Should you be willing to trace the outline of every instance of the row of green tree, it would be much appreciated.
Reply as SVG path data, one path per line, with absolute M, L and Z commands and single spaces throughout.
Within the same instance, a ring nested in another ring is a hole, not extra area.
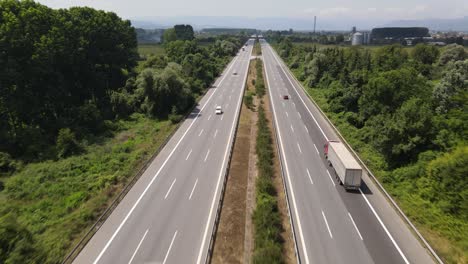
M 6 0 L 0 3 L 0 68 L 4 69 L 0 74 L 0 169 L 7 170 L 14 166 L 10 159 L 20 159 L 26 161 L 54 158 L 64 153 L 73 153 L 80 148 L 72 147 L 64 150 L 56 147 L 59 135 L 83 138 L 106 130 L 105 121 L 137 111 L 144 112 L 156 117 L 166 117 L 170 114 L 181 115 L 194 103 L 194 99 L 207 87 L 219 73 L 232 55 L 233 56 L 246 39 L 234 36 L 227 38 L 220 36 L 210 45 L 197 45 L 191 25 L 177 25 L 164 34 L 175 35 L 165 39 L 166 56 L 154 56 L 144 63 L 144 70 L 140 73 L 135 72 L 138 56 L 136 50 L 137 44 L 135 30 L 128 21 L 123 20 L 113 13 L 80 7 L 55 10 L 31 1 Z M 61 129 L 69 129 L 71 133 L 64 132 L 60 133 Z M 69 143 L 62 146 L 69 147 Z
M 312 45 L 294 45 L 286 38 L 276 45 L 279 54 L 287 62 L 298 78 L 316 94 L 322 94 L 325 100 L 324 108 L 344 131 L 348 139 L 378 173 L 395 195 L 407 201 L 406 205 L 412 203 L 409 214 L 451 241 L 458 241 L 460 248 L 467 245 L 467 239 L 459 235 L 467 232 L 468 210 L 468 143 L 468 54 L 462 46 L 450 45 L 443 49 L 431 46 L 420 44 L 411 49 L 406 49 L 399 45 L 387 46 L 372 50 L 361 48 L 328 48 L 320 49 Z M 424 212 L 428 218 L 423 220 L 421 215 L 414 214 L 423 203 L 430 208 Z M 443 226 L 441 215 L 454 221 L 452 227 Z

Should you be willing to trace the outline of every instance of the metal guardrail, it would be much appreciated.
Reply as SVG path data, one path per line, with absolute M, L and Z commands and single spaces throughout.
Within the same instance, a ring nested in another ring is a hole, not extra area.
M 111 203 L 107 209 L 103 212 L 92 226 L 66 256 L 63 261 L 62 264 L 72 263 L 73 261 L 106 220 L 117 206 L 123 199 L 133 186 L 143 174 L 150 165 L 163 149 L 171 139 L 172 137 L 185 122 L 199 104 L 199 102 L 195 102 L 191 109 L 187 113 L 184 117 L 176 126 L 172 132 L 168 135 L 164 141 L 147 161 L 143 165 L 124 187 L 122 190 L 117 196 Z M 210 89 L 215 84 L 217 80 L 215 80 L 207 89 L 203 91 L 199 98 L 203 98 Z
M 211 259 L 213 251 L 214 243 L 216 239 L 216 235 L 220 219 L 221 211 L 224 198 L 225 190 L 227 182 L 232 155 L 234 148 L 238 129 L 242 106 L 245 90 L 250 64 L 250 55 L 249 57 L 249 61 L 248 65 L 242 90 L 243 92 L 241 96 L 239 107 L 237 110 L 237 116 L 235 122 L 236 123 L 232 137 L 231 141 L 230 139 L 231 144 L 228 157 L 228 162 L 227 162 L 223 177 L 223 182 L 221 191 L 220 198 L 216 212 L 214 225 L 212 231 L 210 238 L 210 242 L 208 248 L 208 252 L 204 263 L 211 263 Z
M 324 118 L 331 126 L 340 138 L 346 145 L 351 151 L 353 155 L 365 169 L 367 173 L 370 177 L 376 184 L 380 190 L 380 191 L 384 193 L 386 197 L 391 203 L 396 210 L 406 223 L 406 224 L 410 226 L 412 230 L 417 236 L 418 238 L 429 251 L 434 259 L 440 264 L 445 264 L 442 260 L 410 220 L 382 185 L 375 176 L 360 158 L 359 156 L 342 135 L 312 97 L 310 96 L 302 85 L 297 79 L 291 72 L 284 62 L 280 56 L 276 54 L 276 56 L 280 59 L 282 63 L 286 68 L 289 75 L 293 77 L 296 82 L 299 86 L 310 99 L 311 101 L 316 107 Z M 272 49 L 275 53 L 277 52 L 273 49 Z
M 289 197 L 290 195 L 286 185 L 284 166 L 279 144 L 279 139 L 278 132 L 275 125 L 273 123 L 273 127 L 275 138 L 277 153 L 280 163 L 280 168 L 281 172 L 283 189 L 285 193 L 289 219 L 291 225 L 292 231 L 292 235 L 294 243 L 295 254 L 297 261 L 298 264 L 301 263 L 299 254 L 296 234 L 295 229 L 294 221 L 291 212 L 291 210 L 289 202 Z M 270 108 L 272 108 L 272 96 L 270 93 L 268 78 L 267 79 L 267 89 L 270 96 L 269 105 L 270 103 Z M 276 119 L 275 115 L 273 113 L 272 115 L 273 121 L 277 120 Z M 266 71 L 266 67 L 264 67 L 265 73 Z

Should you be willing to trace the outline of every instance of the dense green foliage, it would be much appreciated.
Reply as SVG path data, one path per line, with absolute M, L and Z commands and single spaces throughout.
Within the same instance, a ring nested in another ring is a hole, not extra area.
M 319 49 L 314 46 L 294 45 L 286 40 L 276 46 L 279 53 L 290 66 L 295 74 L 305 85 L 310 93 L 368 165 L 398 201 L 410 218 L 414 220 L 445 259 L 451 263 L 467 261 L 468 238 L 464 235 L 468 232 L 468 167 L 467 163 L 468 139 L 468 61 L 464 49 L 456 45 L 450 45 L 440 51 L 438 48 L 418 44 L 410 54 L 399 45 L 385 46 L 371 52 L 367 49 L 355 48 L 333 48 Z
M 29 160 L 39 157 L 50 157 L 55 155 L 49 146 L 53 144 L 61 128 L 68 127 L 81 133 L 94 133 L 102 129 L 103 119 L 111 117 L 109 94 L 124 84 L 128 73 L 136 64 L 136 46 L 135 33 L 129 22 L 122 20 L 113 13 L 78 7 L 69 9 L 54 10 L 30 1 L 5 0 L 0 2 L 0 68 L 3 69 L 0 74 L 0 152 L 7 152 L 16 157 L 20 156 Z
M 258 113 L 256 145 L 258 176 L 256 183 L 256 207 L 253 214 L 253 222 L 255 229 L 255 246 L 253 258 L 253 263 L 285 263 L 282 252 L 283 248 L 283 241 L 281 235 L 283 229 L 279 212 L 276 189 L 273 183 L 274 171 L 273 165 L 274 153 L 272 136 L 261 98 L 265 95 L 265 88 L 263 83 L 262 92 L 260 96 L 257 89 L 257 95 L 261 101 L 258 107 Z M 256 64 L 257 76 L 256 86 L 259 83 L 258 78 L 262 76 L 263 68 L 262 61 L 258 60 Z
M 192 26 L 174 27 L 175 39 L 164 44 L 164 51 L 149 58 L 136 67 L 138 57 L 135 30 L 131 25 L 114 14 L 87 8 L 75 8 L 55 10 L 31 1 L 4 0 L 0 2 L 0 130 L 0 263 L 60 263 L 64 256 L 103 211 L 127 181 L 164 141 L 198 98 L 209 86 L 246 39 L 238 36 L 219 37 L 214 44 L 200 46 L 193 38 Z

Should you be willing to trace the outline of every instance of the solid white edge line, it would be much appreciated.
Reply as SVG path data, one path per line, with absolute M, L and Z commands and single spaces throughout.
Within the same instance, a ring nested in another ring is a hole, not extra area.
M 174 234 L 171 242 L 167 252 L 163 261 L 162 264 L 165 264 L 166 262 L 172 247 L 178 232 L 177 229 Z
M 136 248 L 131 258 L 128 263 L 128 264 L 132 264 L 131 263 L 136 255 L 139 249 L 147 234 L 149 230 L 150 229 L 147 229 Z
M 208 149 L 208 151 L 205 157 L 204 162 L 206 162 L 208 157 L 210 153 L 210 149 Z
M 190 156 L 192 152 L 192 149 L 191 149 L 188 154 L 186 158 L 187 161 Z
M 273 103 L 273 99 L 272 92 L 269 92 L 271 102 L 275 118 L 274 118 L 277 129 L 280 146 L 282 151 L 282 155 L 285 163 L 286 173 L 287 178 L 288 182 L 291 192 L 291 194 L 294 210 L 295 215 L 296 215 L 299 232 L 299 235 L 301 240 L 302 248 L 306 264 L 309 264 L 309 259 L 304 237 L 300 218 L 296 202 L 294 190 L 289 173 L 288 162 L 287 164 L 287 159 L 284 153 L 285 153 L 280 130 L 280 126 L 278 124 L 276 111 L 275 106 Z M 266 75 L 267 84 L 270 89 L 268 90 L 272 91 L 272 87 L 270 85 L 268 71 L 265 71 Z
M 105 246 L 100 253 L 93 263 L 94 264 L 98 263 L 100 259 L 117 235 L 132 213 L 141 200 L 155 180 L 175 151 L 195 122 L 199 117 L 204 108 L 207 106 L 211 99 L 219 89 L 215 89 L 214 91 L 207 100 L 204 105 L 200 110 L 197 115 L 184 133 L 175 146 L 161 166 L 150 182 L 141 194 L 124 219 L 121 223 L 108 241 Z M 226 71 L 226 73 L 230 71 L 237 59 L 236 57 Z M 225 74 L 217 86 L 220 86 L 223 81 L 228 74 Z
M 190 201 L 191 199 L 193 194 L 198 182 L 198 178 L 197 178 L 195 183 L 190 194 L 189 199 Z
M 312 179 L 308 168 L 307 169 L 306 168 L 309 179 L 312 185 L 313 184 L 314 184 Z
M 354 226 L 361 240 L 363 240 L 363 237 L 362 237 L 360 232 L 352 217 L 350 213 L 348 211 L 348 214 L 352 222 L 352 223 Z
M 333 185 L 336 186 L 336 185 L 332 177 L 331 176 L 330 172 L 329 172 L 327 168 L 326 171 Z
M 318 155 L 320 155 L 320 153 L 318 149 L 314 143 L 314 145 L 315 149 Z
M 236 109 L 237 109 L 235 118 L 231 128 L 230 136 L 229 136 L 223 161 L 218 178 L 215 191 L 212 202 L 205 229 L 197 260 L 196 264 L 200 264 L 203 253 L 203 249 L 206 242 L 207 237 L 208 233 L 209 225 L 213 212 L 216 200 L 216 198 L 219 188 L 221 180 L 223 173 L 223 169 L 225 165 L 229 149 L 229 141 L 231 140 L 234 130 L 237 118 L 240 113 L 240 105 L 243 97 L 242 96 L 246 82 L 248 73 L 248 69 L 250 61 L 249 59 L 247 62 L 247 67 L 243 83 L 242 84 L 242 89 L 240 89 L 240 93 Z M 250 53 L 250 55 L 252 51 L 252 47 Z
M 370 203 L 367 198 L 364 194 L 360 188 L 359 190 L 361 194 L 364 198 L 371 210 L 372 211 L 384 230 L 401 256 L 405 262 L 407 264 L 409 264 L 409 262 L 403 252 L 402 252 L 400 248 L 382 221 L 379 216 Z
M 176 178 L 175 178 L 167 192 L 164 198 L 164 200 L 166 200 L 172 188 L 176 181 Z
M 320 126 L 318 122 L 313 115 L 308 107 L 305 102 L 299 94 L 295 86 L 289 77 L 289 76 L 283 68 L 283 66 L 280 62 L 276 56 L 276 55 L 270 45 L 268 45 L 268 46 L 272 53 L 274 58 L 277 62 L 289 81 L 293 87 L 293 89 L 296 93 L 306 108 L 309 113 L 320 130 L 326 141 L 329 141 L 328 137 L 326 135 Z
M 331 232 L 330 228 L 325 215 L 323 209 L 322 211 L 322 215 L 324 220 L 329 233 L 330 237 L 333 238 L 333 236 Z
M 302 151 L 300 147 L 299 143 L 297 143 L 297 146 L 300 152 L 301 154 L 302 152 Z
M 199 134 L 198 136 L 200 137 L 202 134 L 204 130 L 205 129 L 202 129 Z

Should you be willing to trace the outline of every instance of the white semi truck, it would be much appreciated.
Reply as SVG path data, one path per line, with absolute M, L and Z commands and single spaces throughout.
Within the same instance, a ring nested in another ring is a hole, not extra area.
M 329 141 L 324 147 L 324 152 L 325 156 L 328 161 L 329 165 L 333 167 L 337 178 L 346 190 L 358 190 L 361 184 L 362 168 L 356 160 L 342 142 L 336 141 Z

